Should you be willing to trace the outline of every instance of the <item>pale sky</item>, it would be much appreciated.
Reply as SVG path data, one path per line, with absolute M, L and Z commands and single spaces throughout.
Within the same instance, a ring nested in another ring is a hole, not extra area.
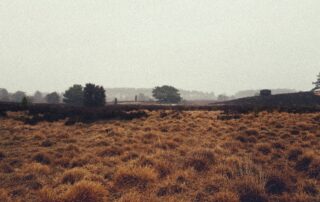
M 167 84 L 183 89 L 209 91 L 232 94 L 237 90 L 267 88 L 291 88 L 299 90 L 310 90 L 317 75 L 320 71 L 320 0 L 315 0 L 0 0 L 0 88 L 6 88 L 10 91 L 21 90 L 28 92 L 39 90 L 47 92 L 52 91 L 63 91 L 73 84 L 91 82 L 108 87 L 150 87 Z

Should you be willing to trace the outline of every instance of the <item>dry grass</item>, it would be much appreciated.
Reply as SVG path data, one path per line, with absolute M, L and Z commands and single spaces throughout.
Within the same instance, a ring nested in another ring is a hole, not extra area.
M 19 114 L 10 113 L 9 117 L 0 119 L 0 201 L 34 201 L 51 202 L 116 201 L 126 202 L 137 201 L 199 201 L 228 202 L 269 202 L 273 201 L 292 202 L 318 202 L 320 198 L 320 125 L 318 120 L 319 114 L 262 113 L 244 115 L 239 119 L 222 121 L 217 119 L 219 112 L 192 111 L 188 112 L 164 111 L 166 112 L 148 112 L 149 117 L 130 121 L 102 121 L 90 124 L 80 123 L 66 127 L 62 121 L 50 123 L 43 122 L 33 126 L 23 124 L 15 119 Z

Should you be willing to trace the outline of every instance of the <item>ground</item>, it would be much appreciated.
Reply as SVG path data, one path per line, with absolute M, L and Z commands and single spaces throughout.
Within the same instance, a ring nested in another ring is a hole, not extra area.
M 184 112 L 168 111 L 148 112 L 149 117 L 130 121 L 101 121 L 90 124 L 79 123 L 71 126 L 65 126 L 63 121 L 50 123 L 42 122 L 33 126 L 24 124 L 17 119 L 21 114 L 11 113 L 8 118 L 0 118 L 0 201 L 86 202 L 101 201 L 176 201 L 253 202 L 282 201 L 287 202 L 320 201 L 320 113 L 307 114 L 271 113 L 264 112 L 242 115 L 240 119 L 228 120 L 217 120 L 219 112 L 197 111 Z

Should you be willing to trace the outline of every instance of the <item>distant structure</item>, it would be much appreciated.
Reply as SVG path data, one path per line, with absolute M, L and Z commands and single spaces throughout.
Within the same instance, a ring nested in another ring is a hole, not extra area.
M 272 95 L 272 91 L 268 89 L 262 89 L 264 90 L 260 90 L 260 96 L 271 96 Z

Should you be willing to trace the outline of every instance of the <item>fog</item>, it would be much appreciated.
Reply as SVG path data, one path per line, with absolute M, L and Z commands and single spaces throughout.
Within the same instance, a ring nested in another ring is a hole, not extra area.
M 91 82 L 108 87 L 120 87 L 149 88 L 158 85 L 169 84 L 178 88 L 230 94 L 240 90 L 266 88 L 287 88 L 301 90 L 310 90 L 315 79 L 320 70 L 320 1 L 314 0 L 203 0 L 199 1 L 191 0 L 80 0 L 0 0 L 0 86 L 11 91 L 22 90 L 30 93 L 38 90 L 46 92 L 55 91 L 63 91 L 73 84 Z

